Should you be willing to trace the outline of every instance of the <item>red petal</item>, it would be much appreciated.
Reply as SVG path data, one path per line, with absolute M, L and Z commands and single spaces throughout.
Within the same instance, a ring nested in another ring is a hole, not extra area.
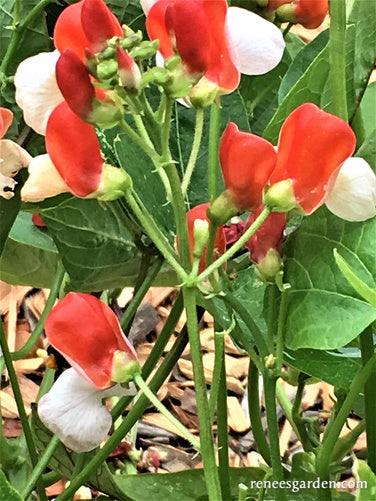
M 146 23 L 146 29 L 151 40 L 159 39 L 159 50 L 165 59 L 166 59 L 174 55 L 174 51 L 170 36 L 166 26 L 165 19 L 166 11 L 168 6 L 174 3 L 173 0 L 158 0 L 151 8 L 147 16 Z
M 65 8 L 58 18 L 54 30 L 54 44 L 60 53 L 64 52 L 68 48 L 72 49 L 80 58 L 83 62 L 85 59 L 85 48 L 89 47 L 89 43 L 84 32 L 81 21 L 81 15 L 83 4 L 85 0 L 80 1 Z
M 123 31 L 119 22 L 103 0 L 84 0 L 81 18 L 84 32 L 89 42 L 89 46 L 94 52 L 98 52 L 107 47 L 106 41 L 115 36 L 123 37 Z
M 277 165 L 270 178 L 270 185 L 285 179 L 292 179 L 296 202 L 302 207 L 308 215 L 323 203 L 330 190 L 335 178 L 336 173 L 343 162 L 353 153 L 356 143 L 356 138 L 350 126 L 343 120 L 336 116 L 323 111 L 311 103 L 305 103 L 292 112 L 286 120 L 281 130 L 278 149 Z
M 116 350 L 124 351 L 130 354 L 132 358 L 137 359 L 136 353 L 125 336 L 115 315 L 111 309 L 96 297 L 86 294 L 70 293 L 53 308 L 48 316 L 45 326 L 45 331 L 51 345 L 63 354 L 76 370 L 97 387 L 104 388 L 110 384 L 113 356 Z
M 66 101 L 74 113 L 83 120 L 87 120 L 93 109 L 92 105 L 96 94 L 89 75 L 85 65 L 72 49 L 66 49 L 61 55 L 56 65 L 56 77 L 58 85 Z
M 296 3 L 294 3 L 294 13 L 296 18 L 298 22 L 308 29 L 314 29 L 320 26 L 324 20 L 328 12 L 329 7 L 328 0 L 300 0 Z
M 97 190 L 100 183 L 103 164 L 98 140 L 93 126 L 84 122 L 72 112 L 66 102 L 63 102 L 54 109 L 47 123 L 46 138 L 46 147 L 53 163 L 69 188 L 76 196 L 83 197 L 87 196 Z
M 9 109 L 0 107 L 0 138 L 2 138 L 11 124 L 13 119 L 13 113 Z
M 275 166 L 276 160 L 276 153 L 274 148 L 271 143 L 256 135 L 244 132 L 240 132 L 238 128 L 234 123 L 230 123 L 227 127 L 221 139 L 219 155 L 223 175 L 226 187 L 231 193 L 233 201 L 239 210 L 255 210 L 260 206 L 262 199 L 262 192 Z

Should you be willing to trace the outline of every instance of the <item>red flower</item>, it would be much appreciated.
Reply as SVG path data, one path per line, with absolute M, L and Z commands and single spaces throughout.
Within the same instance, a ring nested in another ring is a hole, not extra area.
M 119 22 L 103 0 L 82 0 L 79 2 L 68 6 L 59 16 L 54 29 L 54 40 L 55 46 L 61 54 L 65 49 L 72 49 L 79 56 L 81 60 L 85 61 L 85 49 L 87 48 L 96 53 L 106 48 L 106 41 L 115 36 L 123 36 L 123 31 Z
M 308 29 L 314 29 L 320 26 L 324 20 L 328 12 L 329 7 L 328 0 L 300 0 L 293 3 L 293 11 L 297 21 L 299 23 Z
M 273 145 L 264 139 L 256 135 L 244 132 L 240 132 L 237 126 L 233 123 L 229 123 L 221 139 L 219 154 L 220 162 L 226 188 L 230 192 L 231 198 L 236 207 L 241 211 L 257 209 L 261 203 L 263 190 L 275 166 L 276 158 L 276 153 Z
M 271 188 L 266 195 L 265 202 L 272 209 L 278 210 L 278 207 L 273 207 L 269 202 L 274 190 L 278 191 L 279 185 L 274 189 L 273 185 L 282 181 L 289 181 L 292 190 L 290 203 L 296 206 L 305 214 L 310 214 L 323 204 L 333 186 L 341 164 L 353 153 L 356 143 L 356 138 L 350 126 L 341 118 L 323 111 L 312 103 L 305 103 L 293 111 L 288 117 L 282 127 L 279 140 L 276 166 L 271 175 L 269 181 Z
M 196 220 L 199 219 L 209 222 L 209 230 L 210 228 L 210 222 L 207 216 L 206 212 L 211 203 L 205 203 L 197 206 L 187 212 L 187 221 L 188 227 L 189 241 L 191 253 L 191 258 L 193 263 L 193 250 L 195 245 L 194 232 L 194 225 Z M 217 233 L 214 245 L 213 260 L 214 260 L 220 255 L 224 253 L 226 249 L 226 244 L 224 231 L 222 226 L 220 226 L 217 231 Z M 200 260 L 199 269 L 199 274 L 205 269 L 206 265 L 206 245 L 204 251 Z
M 0 107 L 0 139 L 3 137 L 11 124 L 13 119 L 13 113 L 9 109 Z
M 210 1 L 204 0 L 159 0 L 152 7 L 148 13 L 146 27 L 151 40 L 160 39 L 159 49 L 164 58 L 169 58 L 176 53 L 180 55 L 185 72 L 197 81 L 204 75 L 207 81 L 219 88 L 221 92 L 226 93 L 233 91 L 238 85 L 240 80 L 240 74 L 234 54 L 226 24 L 227 2 L 223 0 Z
M 138 366 L 136 352 L 124 335 L 116 316 L 111 309 L 96 297 L 86 294 L 70 293 L 53 308 L 46 321 L 45 330 L 50 344 L 62 354 L 81 375 L 98 388 L 106 388 L 112 385 L 120 370 L 127 371 L 127 366 L 132 367 Z

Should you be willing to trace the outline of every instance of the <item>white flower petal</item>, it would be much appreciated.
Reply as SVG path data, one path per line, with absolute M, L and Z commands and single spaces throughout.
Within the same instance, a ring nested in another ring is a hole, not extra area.
M 239 68 L 240 72 L 248 75 L 254 75 L 263 74 L 269 71 L 278 65 L 283 55 L 285 44 L 281 31 L 273 24 L 254 13 L 244 9 L 236 7 L 229 7 L 226 18 L 231 36 L 239 61 Z
M 38 406 L 38 414 L 43 423 L 60 438 L 63 443 L 70 449 L 77 452 L 89 451 L 95 448 L 106 438 L 112 424 L 112 418 L 106 407 L 102 405 L 103 391 L 88 382 L 71 367 L 63 373 L 54 384 L 49 392 L 40 399 Z
M 52 162 L 48 154 L 44 154 L 33 158 L 28 166 L 29 176 L 21 190 L 21 199 L 25 202 L 38 202 L 53 196 L 70 191 L 68 187 Z
M 151 8 L 157 0 L 140 0 L 140 3 L 143 10 L 145 14 L 146 15 L 147 15 Z
M 60 52 L 56 51 L 45 53 L 40 53 L 21 62 L 17 69 L 14 79 L 14 83 L 16 88 L 16 102 L 23 109 L 25 122 L 38 133 L 44 135 L 46 130 L 47 121 L 53 109 L 64 100 L 56 81 L 55 70 L 56 62 L 60 56 Z
M 363 221 L 376 216 L 376 176 L 372 169 L 364 159 L 352 157 L 345 161 L 342 165 L 333 188 L 330 193 L 325 202 L 329 210 L 340 218 L 350 221 Z
M 5 176 L 14 177 L 19 171 L 22 167 L 27 167 L 32 159 L 31 155 L 14 141 L 4 139 L 0 141 L 0 173 Z
M 0 171 L 0 196 L 8 200 L 14 196 L 14 194 L 11 190 L 13 190 L 17 183 L 13 178 L 6 176 L 4 176 Z M 10 190 L 5 190 L 5 188 L 9 188 Z

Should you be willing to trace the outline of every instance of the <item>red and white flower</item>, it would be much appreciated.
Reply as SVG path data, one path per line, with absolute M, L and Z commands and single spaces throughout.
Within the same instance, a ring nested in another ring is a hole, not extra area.
M 93 295 L 70 293 L 56 305 L 48 316 L 45 326 L 45 331 L 51 345 L 57 349 L 73 366 L 61 375 L 48 393 L 41 398 L 38 405 L 38 414 L 46 426 L 56 433 L 66 446 L 78 452 L 91 450 L 100 444 L 109 431 L 112 421 L 109 412 L 101 403 L 103 398 L 111 395 L 134 394 L 134 389 L 123 388 L 115 383 L 129 383 L 140 370 L 136 352 L 124 335 L 116 316 L 110 308 Z

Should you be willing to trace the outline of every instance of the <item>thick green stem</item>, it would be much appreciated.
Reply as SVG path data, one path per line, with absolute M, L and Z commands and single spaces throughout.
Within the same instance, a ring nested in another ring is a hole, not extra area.
M 210 113 L 209 145 L 208 170 L 208 194 L 209 200 L 215 199 L 219 193 L 219 155 L 218 157 L 220 135 L 221 115 L 221 108 L 215 104 L 211 104 Z
M 22 396 L 13 364 L 6 339 L 5 331 L 1 319 L 0 320 L 0 346 L 5 363 L 6 368 L 7 368 L 17 408 L 21 422 L 32 466 L 35 468 L 38 462 L 38 457 L 28 419 L 25 409 Z M 40 478 L 37 482 L 37 489 L 41 501 L 48 501 Z
M 220 333 L 214 332 L 215 356 L 212 381 L 210 393 L 209 404 L 209 410 L 210 418 L 211 422 L 213 422 L 217 400 L 218 398 L 221 376 L 222 368 L 225 355 L 224 340 L 224 333 Z
M 329 7 L 331 20 L 330 25 L 330 40 L 329 44 L 330 64 L 330 77 L 333 97 L 334 113 L 346 121 L 348 121 L 347 99 L 346 90 L 346 54 L 345 47 L 346 25 L 346 0 L 330 0 Z
M 9 65 L 14 58 L 15 54 L 22 39 L 23 35 L 25 31 L 28 27 L 46 6 L 52 3 L 57 3 L 57 0 L 41 0 L 41 2 L 31 9 L 27 16 L 25 18 L 23 22 L 15 26 L 14 26 L 11 39 L 4 57 L 0 66 L 0 74 L 6 74 Z
M 226 375 L 225 358 L 222 356 L 219 378 L 219 390 L 217 403 L 218 449 L 220 483 L 222 492 L 222 496 L 225 501 L 231 499 L 231 488 L 229 464 L 228 443 L 228 427 L 227 404 L 227 394 Z
M 359 371 L 351 384 L 347 395 L 337 415 L 327 428 L 319 451 L 316 460 L 316 471 L 321 480 L 329 480 L 330 473 L 329 469 L 334 448 L 342 428 L 352 408 L 354 402 L 363 388 L 366 382 L 375 370 L 376 358 L 376 353 L 374 353 L 364 366 Z M 329 489 L 319 489 L 318 493 L 321 500 L 331 499 Z
M 49 461 L 56 449 L 60 441 L 58 437 L 55 434 L 51 439 L 51 440 L 37 464 L 32 472 L 29 477 L 26 485 L 23 489 L 21 494 L 25 500 L 29 497 L 36 484 L 41 477 Z
M 137 290 L 132 300 L 126 310 L 120 321 L 122 327 L 126 332 L 134 317 L 139 306 L 146 293 L 151 286 L 158 274 L 160 270 L 163 263 L 163 258 L 158 258 L 151 267 L 147 275 Z
M 256 366 L 250 358 L 248 377 L 248 406 L 251 426 L 254 438 L 258 449 L 267 464 L 271 465 L 271 457 L 269 444 L 268 444 L 262 424 L 260 403 L 259 386 L 259 372 Z
M 23 347 L 17 351 L 11 354 L 13 360 L 17 360 L 25 358 L 30 352 L 36 343 L 43 331 L 45 322 L 47 317 L 55 303 L 57 297 L 64 277 L 65 271 L 61 261 L 58 266 L 54 282 L 51 289 L 43 312 L 37 324 L 34 329 L 29 338 Z
M 270 447 L 270 456 L 273 473 L 273 480 L 281 482 L 284 477 L 284 473 L 280 455 L 279 438 L 279 432 L 278 419 L 276 405 L 276 386 L 277 378 L 266 369 L 263 374 L 264 384 L 265 405 L 267 418 Z M 285 498 L 283 489 L 277 488 L 275 491 L 275 501 L 283 501 Z
M 376 385 L 376 369 L 374 368 L 365 384 L 364 389 L 365 412 L 367 441 L 367 451 L 368 465 L 376 475 L 376 395 L 375 391 Z M 360 343 L 363 367 L 365 366 L 375 352 L 375 347 L 373 341 L 373 331 L 372 326 L 368 326 L 360 335 Z
M 136 375 L 134 380 L 137 385 L 143 392 L 150 401 L 158 411 L 162 414 L 177 428 L 187 441 L 189 441 L 195 449 L 199 452 L 201 448 L 200 443 L 189 431 L 163 404 L 155 395 L 148 386 L 142 378 L 140 374 Z
M 196 294 L 194 289 L 185 287 L 183 291 L 184 302 L 187 315 L 187 324 L 190 344 L 196 395 L 198 414 L 200 425 L 200 437 L 202 458 L 203 460 L 209 501 L 221 501 L 222 497 L 217 466 L 215 461 L 214 444 L 207 395 L 207 391 L 202 358 L 202 353 L 196 308 Z
M 204 110 L 199 108 L 196 112 L 196 123 L 194 136 L 190 156 L 186 167 L 181 185 L 181 189 L 184 197 L 186 196 L 187 192 L 190 182 L 197 160 L 202 138 L 204 119 Z
M 197 278 L 198 282 L 200 282 L 213 273 L 217 269 L 230 259 L 234 254 L 240 250 L 247 241 L 258 229 L 263 223 L 266 219 L 270 213 L 269 209 L 265 207 L 261 214 L 257 218 L 253 223 L 235 243 L 221 256 L 208 267 Z
M 285 334 L 285 328 L 287 313 L 287 292 L 283 291 L 281 295 L 280 309 L 279 312 L 277 332 L 276 349 L 276 369 L 277 373 L 281 373 L 283 364 L 283 357 Z
M 148 398 L 144 395 L 140 395 L 140 397 L 129 412 L 121 424 L 114 432 L 106 443 L 77 475 L 76 477 L 71 479 L 70 485 L 66 488 L 64 492 L 57 497 L 56 501 L 68 501 L 76 491 L 100 466 L 103 462 L 128 432 L 143 413 L 149 404 Z M 149 387 L 155 394 L 166 379 L 176 363 L 184 349 L 187 343 L 187 337 L 181 334 L 150 382 Z

